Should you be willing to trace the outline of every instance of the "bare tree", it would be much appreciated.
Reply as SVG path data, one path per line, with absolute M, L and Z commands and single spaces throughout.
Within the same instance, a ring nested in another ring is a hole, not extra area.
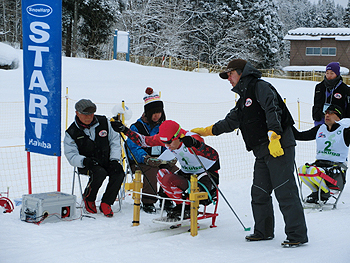
M 0 33 L 0 41 L 7 42 L 14 46 L 20 46 L 22 41 L 21 15 L 21 0 L 2 0 L 1 7 L 0 18 L 1 22 Z

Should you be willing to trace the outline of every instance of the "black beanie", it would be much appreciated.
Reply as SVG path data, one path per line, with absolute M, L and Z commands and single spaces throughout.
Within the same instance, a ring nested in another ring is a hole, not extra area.
M 333 111 L 339 118 L 340 119 L 344 118 L 342 116 L 343 112 L 342 114 L 342 109 L 341 107 L 337 105 L 332 104 L 326 109 L 325 113 L 327 111 Z

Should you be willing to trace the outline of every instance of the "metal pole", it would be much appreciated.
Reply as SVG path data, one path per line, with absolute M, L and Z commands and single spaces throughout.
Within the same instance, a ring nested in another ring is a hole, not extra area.
M 57 191 L 60 192 L 61 190 L 61 156 L 58 156 L 57 159 Z
M 113 59 L 115 59 L 116 61 L 117 57 L 117 42 L 118 34 L 118 30 L 115 30 L 114 38 L 113 49 Z
M 128 36 L 128 52 L 126 54 L 126 61 L 129 61 L 130 59 L 130 35 L 129 31 L 127 32 Z
M 134 203 L 134 207 L 133 212 L 134 210 L 133 222 L 133 226 L 138 226 L 140 222 L 140 194 L 134 193 L 133 195 Z M 135 191 L 140 192 L 142 187 L 141 176 L 141 171 L 139 170 L 138 169 L 135 173 L 135 177 L 134 181 Z
M 28 193 L 31 194 L 32 194 L 32 190 L 31 177 L 31 166 L 30 153 L 31 152 L 27 151 L 27 163 L 28 179 Z

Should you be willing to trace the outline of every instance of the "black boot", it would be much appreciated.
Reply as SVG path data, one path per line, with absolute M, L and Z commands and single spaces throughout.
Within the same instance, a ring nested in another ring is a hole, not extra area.
M 271 240 L 275 237 L 273 236 L 263 237 L 263 236 L 257 233 L 256 233 L 249 235 L 244 238 L 248 241 L 256 241 L 267 240 Z
M 182 205 L 183 204 L 178 204 L 172 209 L 168 211 L 167 212 L 167 217 L 171 219 L 175 219 L 179 220 L 181 219 Z M 184 215 L 183 219 L 187 219 L 190 218 L 190 205 L 186 205 L 185 204 Z
M 322 192 L 321 195 L 321 201 L 324 201 L 326 203 L 330 197 L 330 192 L 324 193 L 326 192 Z
M 154 214 L 156 213 L 156 209 L 154 205 L 155 204 L 144 204 L 143 203 L 142 208 L 144 211 L 145 212 L 150 214 Z
M 307 241 L 298 241 L 290 240 L 286 240 L 280 244 L 284 247 L 297 247 L 303 244 L 307 243 Z
M 165 199 L 164 208 L 165 211 L 168 211 L 174 209 L 175 205 L 174 205 L 173 201 Z M 161 208 L 162 206 L 162 202 L 163 204 L 164 199 L 160 199 L 159 207 Z
M 312 192 L 308 197 L 307 195 L 306 202 L 309 203 L 317 203 L 318 201 L 318 192 Z

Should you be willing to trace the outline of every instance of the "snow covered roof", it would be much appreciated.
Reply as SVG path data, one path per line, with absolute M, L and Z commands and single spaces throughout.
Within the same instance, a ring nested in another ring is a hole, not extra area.
M 285 66 L 287 67 L 283 67 L 283 71 L 304 71 L 308 72 L 312 71 L 325 72 L 326 66 Z M 349 69 L 345 67 L 340 67 L 340 73 L 341 75 L 345 75 L 349 74 Z
M 303 28 L 292 29 L 294 30 L 289 30 L 287 34 L 284 38 L 286 40 L 321 40 L 321 38 L 335 38 L 335 40 L 342 41 L 350 41 L 350 28 L 305 28 L 301 27 Z

